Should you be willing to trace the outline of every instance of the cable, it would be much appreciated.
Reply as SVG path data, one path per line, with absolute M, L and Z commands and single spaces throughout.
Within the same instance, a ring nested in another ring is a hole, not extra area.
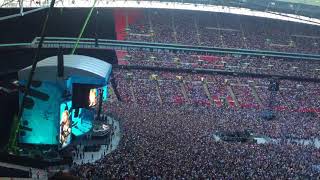
M 83 26 L 79 35 L 76 43 L 75 46 L 72 51 L 71 54 L 74 54 L 79 44 L 79 42 L 86 27 L 88 23 L 94 9 L 95 7 L 95 3 L 96 5 L 97 0 L 95 0 L 93 5 L 87 17 Z
M 16 119 L 15 118 L 16 127 L 15 125 L 16 128 L 11 130 L 11 136 L 8 145 L 8 150 L 13 149 L 15 149 L 17 136 L 18 135 L 20 122 L 23 112 L 25 103 L 26 101 L 26 97 L 27 97 L 29 93 L 32 80 L 34 73 L 36 69 L 39 58 L 40 50 L 41 50 L 45 35 L 46 30 L 47 28 L 49 16 L 54 6 L 55 2 L 55 0 L 52 0 L 49 8 L 46 15 L 42 28 L 40 36 L 41 36 L 40 41 L 34 57 L 31 70 L 29 75 L 26 87 L 23 95 L 21 104 L 20 105 L 18 115 Z
M 35 53 L 35 57 L 34 57 L 32 66 L 31 71 L 29 75 L 27 83 L 26 90 L 22 99 L 22 101 L 21 106 L 19 110 L 20 110 L 18 114 L 18 118 L 20 119 L 22 115 L 23 111 L 23 107 L 25 99 L 29 91 L 31 83 L 36 67 L 39 57 L 40 51 L 42 47 L 45 36 L 45 34 L 47 27 L 49 16 L 54 6 L 55 2 L 55 0 L 52 0 L 49 8 L 46 15 L 42 29 L 41 34 L 40 33 L 41 37 L 38 46 L 38 47 Z

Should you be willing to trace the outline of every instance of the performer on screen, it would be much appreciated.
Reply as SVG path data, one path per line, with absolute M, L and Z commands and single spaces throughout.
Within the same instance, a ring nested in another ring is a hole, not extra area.
M 89 107 L 95 106 L 97 102 L 96 97 L 96 89 L 92 89 L 90 90 L 89 99 Z
M 71 132 L 70 123 L 69 114 L 68 110 L 65 110 L 62 115 L 62 120 L 60 126 L 60 142 L 63 146 L 64 145 L 67 143 L 68 136 L 69 136 Z

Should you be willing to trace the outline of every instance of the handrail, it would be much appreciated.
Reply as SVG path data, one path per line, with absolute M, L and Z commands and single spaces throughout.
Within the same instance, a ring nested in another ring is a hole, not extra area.
M 221 75 L 225 75 L 239 77 L 244 77 L 263 78 L 270 79 L 275 78 L 281 80 L 288 80 L 302 82 L 309 82 L 320 83 L 320 79 L 316 78 L 312 78 L 296 76 L 281 75 L 263 74 L 247 72 L 237 72 L 225 70 L 213 69 L 193 68 L 186 68 L 166 67 L 165 67 L 143 66 L 139 65 L 113 65 L 113 69 L 117 69 L 136 70 L 147 70 L 154 71 L 171 72 L 175 72 L 191 74 L 212 74 L 217 75 L 217 74 Z
M 143 48 L 148 49 L 169 50 L 190 52 L 204 54 L 202 53 L 215 54 L 238 54 L 248 56 L 262 56 L 280 58 L 286 58 L 290 60 L 300 60 L 302 61 L 307 60 L 311 60 L 320 61 L 320 55 L 314 54 L 291 53 L 271 51 L 259 50 L 236 49 L 228 48 L 211 47 L 205 46 L 196 46 L 176 44 L 148 43 L 150 42 L 124 41 L 105 39 L 98 39 L 98 46 L 96 46 L 96 39 L 92 38 L 81 38 L 79 41 L 79 48 L 84 49 L 121 49 L 125 48 L 130 49 L 130 48 L 137 49 L 141 49 Z M 71 45 L 76 45 L 77 38 L 67 37 L 46 37 L 43 44 L 44 48 L 60 48 L 58 47 L 67 48 L 72 48 Z M 17 47 L 21 46 L 31 48 L 35 48 L 39 42 L 39 38 L 37 37 L 30 43 L 22 43 L 4 44 L 0 44 L 0 48 L 3 47 Z
M 10 43 L 12 44 L 8 43 L 10 44 L 0 44 L 0 47 L 8 47 L 23 46 L 31 46 L 31 43 Z
M 264 50 L 255 50 L 236 48 L 222 48 L 218 47 L 202 46 L 196 46 L 180 44 L 159 43 L 149 42 L 130 41 L 120 40 L 102 39 L 98 39 L 98 43 L 104 42 L 109 43 L 128 44 L 135 44 L 142 45 L 149 44 L 147 45 L 158 46 L 156 45 L 162 46 L 173 47 L 177 46 L 185 48 L 192 48 L 196 47 L 198 48 L 211 50 L 214 49 L 228 51 L 234 51 L 255 53 L 259 52 L 260 53 L 266 53 L 283 55 L 287 55 L 292 56 L 292 55 L 307 56 L 313 57 L 320 58 L 320 55 L 316 54 L 298 53 L 280 52 L 276 51 Z M 47 37 L 46 40 L 75 40 L 78 38 L 62 37 Z M 93 41 L 94 43 L 95 39 L 93 38 L 81 38 L 80 42 L 83 41 Z

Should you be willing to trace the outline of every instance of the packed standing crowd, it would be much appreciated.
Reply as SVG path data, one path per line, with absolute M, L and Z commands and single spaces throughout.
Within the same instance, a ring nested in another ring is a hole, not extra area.
M 252 127 L 254 132 L 261 130 L 271 134 L 277 135 L 277 124 L 282 124 L 280 128 L 294 127 L 288 122 L 300 116 L 295 114 L 282 114 L 287 118 L 287 122 L 281 122 L 280 118 L 273 122 L 265 122 L 257 117 L 256 112 L 252 111 L 243 111 L 223 110 L 203 107 L 179 106 L 151 106 L 145 107 L 126 104 L 108 104 L 105 110 L 119 115 L 123 124 L 123 132 L 120 146 L 113 152 L 95 164 L 88 164 L 76 168 L 74 172 L 79 173 L 86 171 L 83 178 L 112 179 L 135 178 L 163 179 L 222 178 L 242 179 L 246 178 L 253 179 L 285 179 L 296 178 L 315 179 L 320 176 L 319 172 L 314 171 L 313 166 L 319 164 L 319 150 L 311 146 L 305 146 L 294 144 L 262 144 L 215 142 L 210 135 L 215 131 L 242 129 Z M 289 128 L 285 133 L 284 129 L 278 132 L 291 134 Z M 265 127 L 255 127 L 257 123 Z M 309 129 L 300 130 L 307 133 Z

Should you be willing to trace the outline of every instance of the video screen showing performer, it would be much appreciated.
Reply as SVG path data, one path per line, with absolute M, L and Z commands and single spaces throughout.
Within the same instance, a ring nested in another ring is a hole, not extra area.
M 62 147 L 64 147 L 68 145 L 70 143 L 71 139 L 71 124 L 70 117 L 68 109 L 65 109 L 61 115 L 60 124 L 60 143 Z
M 97 104 L 98 100 L 98 95 L 96 85 L 90 84 L 81 84 L 75 83 L 73 84 L 72 97 L 72 108 L 76 109 L 77 108 L 86 108 L 93 107 Z
M 97 103 L 97 89 L 90 89 L 89 98 L 89 107 L 92 107 L 96 105 Z

